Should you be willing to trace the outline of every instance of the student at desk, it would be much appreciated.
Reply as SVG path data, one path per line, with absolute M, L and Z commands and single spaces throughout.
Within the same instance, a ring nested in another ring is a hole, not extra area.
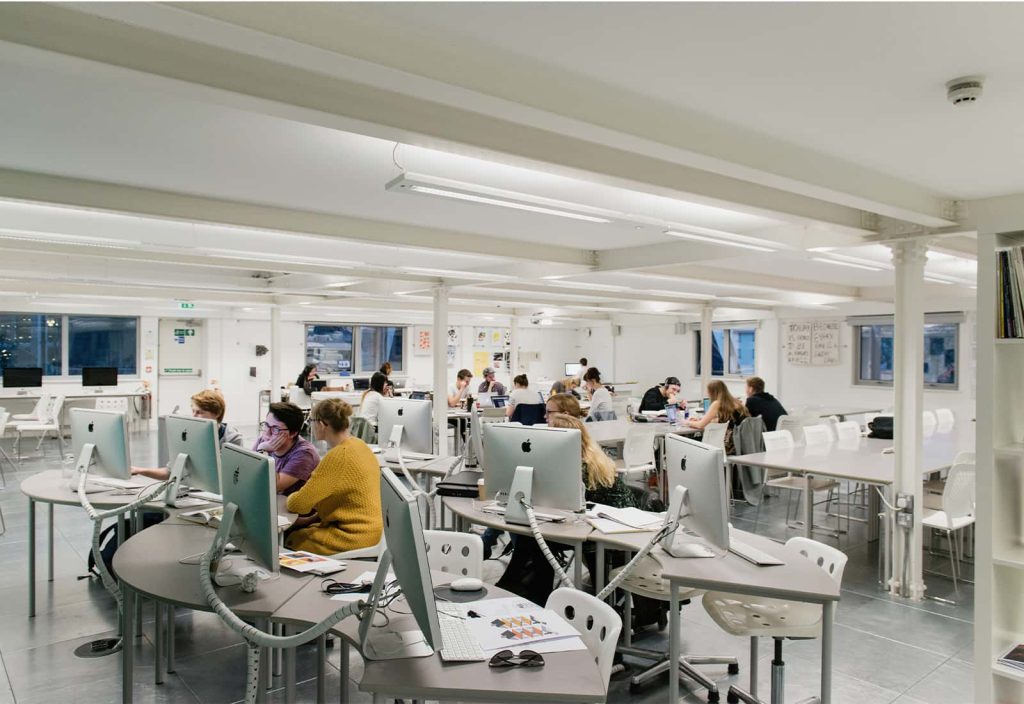
M 528 378 L 525 374 L 521 374 L 514 377 L 513 382 L 514 388 L 509 398 L 506 415 L 511 417 L 517 404 L 539 404 L 541 398 L 539 393 L 529 389 L 529 383 Z
M 686 403 L 684 399 L 677 398 L 681 388 L 680 380 L 673 376 L 668 376 L 664 382 L 647 390 L 642 398 L 638 411 L 660 411 L 673 404 L 679 404 L 680 409 L 685 409 Z
M 287 548 L 326 555 L 372 546 L 378 544 L 383 529 L 380 490 L 380 466 L 374 454 L 364 442 L 350 435 L 348 428 L 353 409 L 341 399 L 328 399 L 319 403 L 310 419 L 315 438 L 326 442 L 331 449 L 319 463 L 303 487 L 288 497 L 287 509 L 300 515 L 286 537 Z
M 381 372 L 375 372 L 370 380 L 370 387 L 361 395 L 359 416 L 367 419 L 373 426 L 377 426 L 378 422 L 378 416 L 381 399 L 387 395 L 387 377 Z
M 317 364 L 306 364 L 305 366 L 296 379 L 295 386 L 296 386 L 304 390 L 307 394 L 310 393 L 310 382 L 316 379 L 319 379 L 317 372 Z
M 546 418 L 555 413 L 563 413 L 578 418 L 583 416 L 582 410 L 578 401 L 573 394 L 563 393 L 553 395 L 546 400 Z
M 458 371 L 455 384 L 448 396 L 448 406 L 451 408 L 459 408 L 465 401 L 470 393 L 470 385 L 473 375 L 470 370 L 463 368 Z
M 495 374 L 495 370 L 490 367 L 486 367 L 482 373 L 485 380 L 478 386 L 478 393 L 488 393 L 501 396 L 505 395 L 507 391 L 506 387 L 500 382 L 496 381 Z
M 310 442 L 299 435 L 305 419 L 302 410 L 293 404 L 285 402 L 271 403 L 265 420 L 260 426 L 260 434 L 252 450 L 271 456 L 275 462 L 277 492 L 283 495 L 289 495 L 299 490 L 308 479 L 320 460 L 319 454 Z
M 596 419 L 601 419 L 614 416 L 614 411 L 611 393 L 601 384 L 601 372 L 595 367 L 591 367 L 586 372 L 584 378 L 584 384 L 590 395 L 590 402 L 589 417 Z
M 725 439 L 725 455 L 735 455 L 735 448 L 732 437 L 734 428 L 749 414 L 745 406 L 738 401 L 729 391 L 724 382 L 720 380 L 709 381 L 707 389 L 707 395 L 711 402 L 707 412 L 699 419 L 692 419 L 687 422 L 689 427 L 702 430 L 712 422 L 728 424 Z
M 753 375 L 746 380 L 746 408 L 752 417 L 761 416 L 764 422 L 766 431 L 776 431 L 778 419 L 787 413 L 781 402 L 769 393 L 765 392 L 765 383 L 763 379 Z
M 389 380 L 393 370 L 390 362 L 384 362 L 379 369 L 379 373 L 383 374 L 385 378 L 385 391 L 381 393 L 385 396 L 390 397 L 394 397 L 394 384 Z M 371 380 L 371 389 L 372 387 L 372 378 Z

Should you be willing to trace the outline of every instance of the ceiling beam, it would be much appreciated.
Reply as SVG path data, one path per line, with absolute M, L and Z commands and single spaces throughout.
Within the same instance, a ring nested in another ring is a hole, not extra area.
M 857 287 L 840 285 L 757 272 L 752 272 L 709 266 L 673 265 L 648 269 L 649 273 L 679 277 L 681 286 L 688 281 L 715 283 L 725 282 L 753 289 L 761 289 L 785 292 L 812 293 L 847 299 L 856 299 L 860 293 Z

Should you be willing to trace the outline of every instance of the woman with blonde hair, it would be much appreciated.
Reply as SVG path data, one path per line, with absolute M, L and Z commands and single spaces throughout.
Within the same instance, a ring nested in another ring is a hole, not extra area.
M 556 413 L 561 413 L 576 417 L 582 417 L 583 413 L 579 403 L 575 396 L 567 393 L 556 394 L 548 398 L 546 402 L 546 417 Z
M 585 486 L 586 500 L 618 508 L 636 506 L 632 492 L 626 486 L 618 473 L 614 462 L 590 436 L 583 422 L 577 417 L 561 413 L 555 413 L 548 416 L 548 425 L 552 427 L 575 429 L 581 432 L 582 468 L 583 481 Z
M 710 381 L 707 387 L 707 396 L 712 401 L 707 411 L 700 420 L 690 419 L 688 425 L 693 428 L 703 430 L 710 422 L 727 423 L 728 427 L 726 432 L 725 451 L 727 455 L 735 454 L 735 448 L 732 438 L 733 429 L 749 414 L 745 406 L 731 394 L 723 381 L 719 380 Z

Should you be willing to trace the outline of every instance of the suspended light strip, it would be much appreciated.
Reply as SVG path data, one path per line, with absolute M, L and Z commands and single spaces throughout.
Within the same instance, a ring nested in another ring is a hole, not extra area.
M 863 270 L 879 272 L 884 270 L 880 267 L 873 266 L 846 261 L 821 257 L 813 257 L 812 260 L 813 261 Z
M 778 250 L 769 247 L 732 240 L 717 238 L 709 236 L 674 230 L 665 230 L 664 234 L 684 239 L 705 242 L 713 244 L 735 247 L 764 252 L 773 252 Z
M 488 205 L 492 205 L 550 215 L 589 222 L 600 223 L 611 223 L 608 219 L 533 205 L 524 204 L 513 201 L 453 191 L 426 186 L 412 186 L 410 190 L 420 193 Z

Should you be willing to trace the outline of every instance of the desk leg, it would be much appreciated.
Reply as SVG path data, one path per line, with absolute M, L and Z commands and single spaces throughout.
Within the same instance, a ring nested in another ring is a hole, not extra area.
M 803 494 L 804 502 L 804 538 L 813 539 L 813 512 L 814 496 L 812 488 L 812 476 L 809 474 L 804 474 L 804 481 L 805 486 Z
M 831 704 L 832 657 L 833 623 L 835 606 L 836 602 L 828 601 L 823 606 L 822 648 L 821 665 L 821 704 Z
M 576 543 L 574 550 L 575 554 L 574 559 L 574 573 L 573 578 L 576 588 L 582 590 L 583 542 L 580 541 Z
M 48 582 L 54 582 L 54 504 L 50 503 L 48 506 Z
M 316 684 L 316 700 L 317 704 L 325 704 L 326 700 L 326 635 L 321 635 L 317 640 L 317 657 Z
M 595 587 L 595 594 L 599 594 L 603 589 L 605 585 L 604 574 L 605 576 L 605 551 L 603 541 L 597 541 L 596 552 L 596 575 L 592 575 Z
M 175 658 L 175 637 L 176 631 L 175 608 L 172 604 L 167 605 L 167 626 L 166 630 L 167 636 L 167 642 L 166 646 L 167 654 L 167 673 L 175 673 L 176 669 Z
M 29 617 L 35 617 L 36 613 L 35 565 L 36 559 L 35 513 L 36 503 L 33 499 L 29 498 L 28 525 L 28 574 L 29 596 Z
M 162 602 L 154 600 L 155 624 L 154 653 L 155 673 L 155 684 L 159 685 L 163 683 L 164 679 L 163 672 L 164 620 L 164 606 Z
M 678 704 L 679 698 L 679 678 L 676 665 L 679 661 L 680 655 L 680 621 L 679 586 L 674 582 L 670 582 L 669 641 L 669 704 Z
M 131 704 L 133 700 L 134 639 L 130 636 L 134 631 L 133 617 L 134 613 L 134 594 L 122 581 L 121 585 L 123 605 L 122 613 L 122 704 Z
M 285 700 L 287 704 L 295 704 L 296 700 L 296 648 L 290 648 L 284 651 Z M 290 635 L 290 629 L 288 625 L 283 625 L 283 633 L 285 636 Z
M 347 692 L 349 680 L 349 663 L 350 653 L 348 641 L 343 638 L 339 637 L 340 645 L 340 704 L 348 704 L 348 692 Z
M 893 518 L 887 510 L 886 514 L 882 521 L 882 542 L 881 547 L 883 563 L 882 570 L 882 581 L 883 587 L 887 592 L 891 587 L 892 572 L 893 526 Z M 883 488 L 886 500 L 891 506 L 893 502 L 892 490 L 892 486 L 890 485 Z
M 273 666 L 272 673 L 274 677 L 281 677 L 283 665 L 282 661 L 283 657 L 283 651 L 279 648 L 274 648 L 272 652 L 273 658 Z M 283 624 L 272 624 L 271 629 L 274 634 L 278 636 L 283 635 Z

